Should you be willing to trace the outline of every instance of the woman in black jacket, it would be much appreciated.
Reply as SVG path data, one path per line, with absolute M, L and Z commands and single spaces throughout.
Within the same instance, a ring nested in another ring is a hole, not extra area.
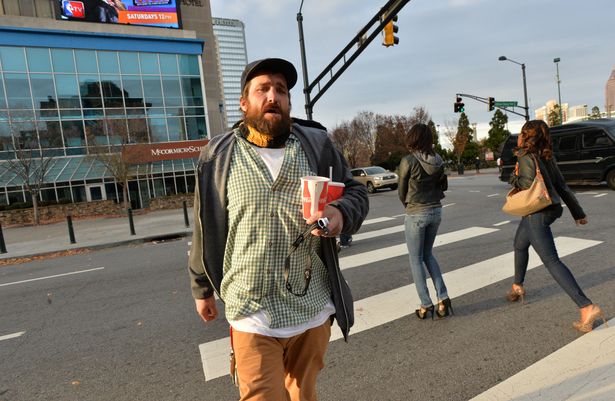
M 411 153 L 402 159 L 399 168 L 399 175 L 398 196 L 406 210 L 405 223 L 406 242 L 409 254 L 411 272 L 421 304 L 415 313 L 420 319 L 425 319 L 429 313 L 433 319 L 434 313 L 434 306 L 429 294 L 426 282 L 426 269 L 430 275 L 437 293 L 438 307 L 435 312 L 439 318 L 448 316 L 452 311 L 451 302 L 447 292 L 438 263 L 433 254 L 432 249 L 441 220 L 442 208 L 440 201 L 444 196 L 443 191 L 447 189 L 447 178 L 444 172 L 443 162 L 440 156 L 433 151 L 433 139 L 431 131 L 426 124 L 416 124 L 410 130 L 406 139 L 406 144 Z
M 592 331 L 594 321 L 599 318 L 606 322 L 601 308 L 586 297 L 567 266 L 559 259 L 550 226 L 557 218 L 561 217 L 563 210 L 561 203 L 562 199 L 568 207 L 577 225 L 587 224 L 587 217 L 573 193 L 566 184 L 562 175 L 553 158 L 551 140 L 547 124 L 540 120 L 533 120 L 525 123 L 518 137 L 518 169 L 509 181 L 515 188 L 526 189 L 530 187 L 536 175 L 536 161 L 537 161 L 553 203 L 541 211 L 522 217 L 514 239 L 514 257 L 515 271 L 514 282 L 507 296 L 508 300 L 513 302 L 524 299 L 525 291 L 523 284 L 528 263 L 530 245 L 534 248 L 543 263 L 556 281 L 580 308 L 580 320 L 573 323 L 573 327 L 582 332 Z

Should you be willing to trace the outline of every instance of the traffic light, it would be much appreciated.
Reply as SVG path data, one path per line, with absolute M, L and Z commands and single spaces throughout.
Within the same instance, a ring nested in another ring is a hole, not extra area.
M 489 97 L 488 100 L 488 111 L 490 111 L 494 110 L 495 106 L 495 99 L 493 97 Z
M 383 40 L 382 45 L 387 47 L 399 44 L 399 38 L 395 35 L 398 31 L 398 26 L 394 23 L 398 21 L 398 16 L 396 15 L 384 26 L 383 31 Z
M 454 112 L 456 113 L 461 112 L 462 114 L 465 110 L 465 106 L 463 102 L 461 97 L 458 97 L 457 96 L 456 101 L 454 104 Z

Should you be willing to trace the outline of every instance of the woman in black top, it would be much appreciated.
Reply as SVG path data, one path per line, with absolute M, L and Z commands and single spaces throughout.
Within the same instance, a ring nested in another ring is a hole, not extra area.
M 551 140 L 548 127 L 544 121 L 534 120 L 525 123 L 518 137 L 518 169 L 509 181 L 515 188 L 526 189 L 530 187 L 536 175 L 535 161 L 539 161 L 539 166 L 553 204 L 538 212 L 522 217 L 514 241 L 515 276 L 513 285 L 507 297 L 510 302 L 523 301 L 525 293 L 523 286 L 524 279 L 527 269 L 529 254 L 528 250 L 531 245 L 556 281 L 580 308 L 580 320 L 573 323 L 573 327 L 582 332 L 592 331 L 594 321 L 599 318 L 606 322 L 601 308 L 586 297 L 567 266 L 559 259 L 550 226 L 563 212 L 561 200 L 567 205 L 577 225 L 587 224 L 587 217 L 573 193 L 566 184 L 562 175 L 553 158 Z

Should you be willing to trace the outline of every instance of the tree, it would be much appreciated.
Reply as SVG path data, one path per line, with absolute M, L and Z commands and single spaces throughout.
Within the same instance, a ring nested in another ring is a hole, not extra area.
M 562 122 L 560 116 L 560 106 L 559 104 L 555 104 L 549 111 L 547 117 L 547 124 L 551 127 L 557 125 L 561 125 Z
M 132 177 L 130 161 L 126 157 L 126 149 L 134 143 L 146 142 L 147 136 L 147 130 L 144 126 L 145 120 L 136 120 L 132 122 L 130 134 L 125 119 L 117 119 L 105 118 L 102 122 L 102 132 L 96 129 L 88 130 L 86 134 L 88 142 L 88 157 L 104 165 L 122 188 L 122 194 L 123 208 L 128 210 L 128 182 Z M 104 143 L 109 138 L 112 143 L 108 144 Z
M 600 110 L 598 106 L 594 106 L 591 110 L 591 114 L 588 117 L 588 119 L 597 119 L 601 118 L 601 115 Z
M 500 150 L 501 146 L 510 134 L 510 132 L 506 129 L 506 125 L 508 121 L 508 116 L 499 109 L 495 111 L 492 119 L 489 124 L 491 128 L 490 128 L 488 132 L 488 136 L 485 141 L 485 146 L 494 152 L 499 158 L 500 154 Z
M 15 139 L 15 159 L 6 160 L 2 165 L 3 168 L 13 173 L 20 178 L 26 191 L 30 194 L 32 200 L 34 224 L 40 224 L 40 219 L 38 203 L 43 185 L 45 176 L 53 159 L 52 157 L 45 157 L 43 152 L 39 147 L 35 131 L 33 135 L 29 135 L 25 132 L 21 132 Z
M 377 117 L 374 113 L 363 111 L 358 114 L 351 122 L 343 122 L 331 131 L 331 138 L 335 146 L 344 156 L 351 167 L 355 167 L 364 166 L 370 164 L 373 156 L 375 143 L 375 135 L 377 124 Z
M 443 149 L 440 143 L 439 137 L 439 133 L 436 126 L 434 122 L 430 119 L 428 125 L 430 130 L 432 134 L 434 151 L 439 154 L 442 155 L 443 153 Z
M 458 124 L 456 132 L 448 127 L 447 126 L 446 134 L 453 147 L 453 154 L 457 159 L 457 163 L 460 165 L 463 153 L 468 142 L 471 137 L 471 130 L 470 126 L 469 121 L 466 114 L 462 112 L 459 119 Z

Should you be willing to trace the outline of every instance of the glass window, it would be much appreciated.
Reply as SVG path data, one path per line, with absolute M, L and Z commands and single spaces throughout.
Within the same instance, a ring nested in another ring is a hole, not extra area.
M 23 121 L 21 122 L 12 122 L 13 134 L 17 140 L 24 144 L 31 143 L 31 147 L 38 147 L 38 140 L 35 125 L 33 121 Z
M 183 124 L 183 120 L 179 118 L 167 118 L 167 122 L 169 135 L 169 141 L 180 141 L 186 139 L 185 130 Z
M 46 122 L 41 122 L 37 123 L 41 147 L 44 148 L 58 148 L 63 147 L 61 130 L 60 129 L 60 121 L 48 121 Z
M 144 107 L 142 85 L 140 77 L 136 76 L 122 76 L 123 92 L 125 99 L 124 98 L 126 107 Z
M 173 54 L 159 54 L 161 73 L 164 75 L 178 75 L 177 56 Z
M 127 120 L 130 140 L 137 143 L 149 143 L 149 138 L 147 130 L 147 120 L 144 118 L 132 118 Z
M 180 88 L 180 80 L 176 77 L 163 77 L 162 80 L 164 96 L 165 105 L 170 107 L 182 105 L 181 93 Z
M 128 142 L 128 134 L 127 123 L 125 118 L 106 118 L 107 130 L 110 144 L 122 144 Z
M 139 56 L 140 60 L 141 72 L 143 74 L 160 74 L 157 54 L 147 53 L 140 53 Z
M 187 131 L 187 137 L 189 140 L 198 139 L 203 139 L 207 137 L 206 126 L 206 122 L 204 117 L 186 117 L 185 120 Z
M 101 86 L 105 107 L 124 107 L 120 76 L 118 75 L 101 75 Z
M 38 109 L 42 109 L 57 108 L 57 103 L 53 81 L 53 76 L 50 74 L 31 74 L 30 77 L 32 89 L 32 95 L 34 103 L 34 107 Z
M 26 52 L 28 63 L 28 70 L 31 72 L 50 72 L 52 71 L 50 58 L 48 49 L 38 48 L 26 48 Z
M 24 53 L 24 49 L 20 47 L 0 47 L 0 62 L 4 71 L 26 71 L 26 65 Z
M 83 128 L 82 121 L 62 121 L 61 124 L 62 129 L 64 138 L 64 142 L 66 147 L 79 147 L 85 145 L 85 137 Z
M 163 106 L 162 90 L 159 76 L 143 76 L 143 85 L 144 95 L 146 106 L 151 107 L 159 107 Z
M 31 109 L 22 109 L 20 110 L 11 110 L 11 120 L 15 121 L 17 120 L 21 121 L 26 120 L 33 120 L 34 118 L 34 111 Z
M 138 54 L 134 53 L 124 52 L 119 53 L 120 62 L 120 66 L 122 74 L 140 74 Z
M 7 108 L 6 98 L 4 94 L 4 88 L 3 77 L 1 73 L 0 76 L 0 109 L 4 109 Z
M 59 119 L 58 114 L 58 110 L 55 108 L 49 108 L 45 109 L 39 109 L 35 110 L 35 118 L 38 120 L 48 121 L 49 120 L 57 120 Z
M 576 150 L 576 142 L 577 136 L 575 135 L 571 135 L 567 136 L 562 136 L 559 140 L 558 142 L 559 146 L 558 150 L 561 151 L 569 151 Z
M 79 93 L 76 75 L 70 74 L 71 75 L 58 74 L 54 75 L 59 106 L 61 108 L 71 108 L 80 107 L 81 105 L 79 97 Z
M 108 139 L 105 131 L 104 120 L 100 119 L 100 120 L 84 120 L 85 128 L 85 133 L 87 137 L 88 142 L 88 146 L 108 146 Z
M 146 112 L 148 116 L 165 116 L 165 109 L 161 107 L 153 107 L 151 108 L 146 108 Z
M 151 142 L 167 142 L 168 140 L 167 132 L 166 127 L 166 119 L 162 118 L 150 118 L 149 121 L 149 129 L 151 138 Z
M 79 86 L 82 103 L 84 108 L 102 108 L 102 100 L 100 90 L 100 84 L 98 81 L 98 76 L 94 75 L 79 75 Z
M 198 62 L 198 56 L 183 55 L 179 55 L 179 69 L 181 75 L 191 75 L 200 76 L 200 72 Z
M 199 78 L 181 78 L 181 85 L 184 101 L 184 106 L 203 106 L 203 98 L 201 88 L 201 83 Z
M 98 51 L 98 61 L 99 69 L 100 73 L 108 73 L 115 74 L 119 73 L 119 66 L 118 61 L 117 52 L 105 51 Z
M 68 73 L 75 72 L 75 68 L 73 56 L 73 51 L 69 49 L 51 49 L 51 53 L 53 65 L 54 72 L 66 72 Z
M 98 73 L 97 66 L 96 55 L 95 51 L 91 50 L 75 50 L 75 54 L 77 67 L 77 71 L 80 73 Z
M 583 133 L 583 148 L 594 148 L 609 147 L 612 143 L 608 136 L 603 131 L 599 130 L 595 130 L 588 132 Z
M 30 88 L 27 77 L 27 74 L 20 74 L 6 73 L 4 75 L 6 88 L 6 92 L 11 94 L 8 98 L 8 107 L 15 109 L 32 109 L 32 100 L 30 94 Z

